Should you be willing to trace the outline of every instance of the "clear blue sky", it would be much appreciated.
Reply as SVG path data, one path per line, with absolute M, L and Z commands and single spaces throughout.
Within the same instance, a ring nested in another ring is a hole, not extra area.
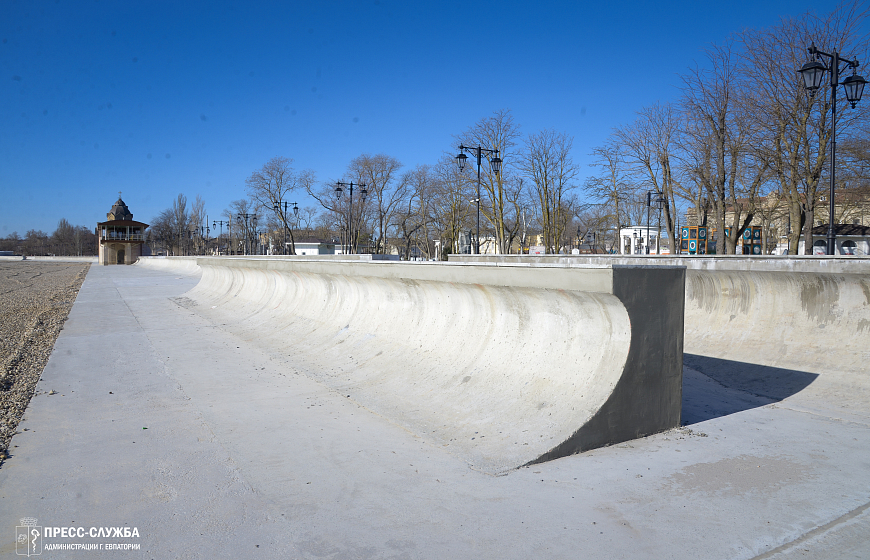
M 765 27 L 808 10 L 831 11 L 835 2 L 809 0 L 645 2 L 532 2 L 528 1 L 422 2 L 408 0 L 244 2 L 36 0 L 1 2 L 0 11 L 0 236 L 37 229 L 52 233 L 60 217 L 90 227 L 103 220 L 120 190 L 137 220 L 148 222 L 182 192 L 192 199 L 200 193 L 213 219 L 233 200 L 244 197 L 244 179 L 276 154 L 294 159 L 297 169 L 313 169 L 321 181 L 341 179 L 349 160 L 363 153 L 387 153 L 408 167 L 435 162 L 443 152 L 455 152 L 453 136 L 497 109 L 510 108 L 525 134 L 551 127 L 575 136 L 574 159 L 586 167 L 591 148 L 602 143 L 612 127 L 628 123 L 641 107 L 677 97 L 678 74 L 702 56 L 702 48 L 746 27 Z M 301 206 L 317 204 L 300 194 Z

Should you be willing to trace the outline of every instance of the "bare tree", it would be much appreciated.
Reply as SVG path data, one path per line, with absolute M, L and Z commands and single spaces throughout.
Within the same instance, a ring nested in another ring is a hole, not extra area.
M 289 253 L 295 255 L 295 240 L 284 205 L 289 195 L 296 191 L 309 191 L 315 180 L 314 172 L 308 171 L 296 173 L 292 166 L 293 160 L 282 156 L 276 156 L 267 161 L 260 170 L 255 171 L 246 181 L 247 193 L 252 199 L 259 203 L 261 210 L 267 213 L 273 212 L 285 231 L 289 231 L 290 245 Z
M 27 255 L 45 255 L 48 253 L 49 243 L 49 238 L 47 234 L 40 230 L 35 230 L 28 230 L 22 243 L 24 252 Z
M 744 105 L 745 89 L 737 70 L 737 57 L 730 43 L 722 46 L 714 46 L 707 50 L 707 63 L 703 67 L 696 64 L 683 78 L 684 83 L 682 103 L 685 112 L 686 132 L 683 148 L 688 152 L 683 160 L 691 177 L 704 191 L 711 206 L 717 237 L 708 241 L 709 252 L 733 254 L 743 231 L 753 220 L 762 186 L 767 178 L 768 164 L 753 147 L 754 131 Z M 731 224 L 726 224 L 726 216 L 729 209 L 733 218 Z
M 789 254 L 796 254 L 801 232 L 805 235 L 805 253 L 812 253 L 812 233 L 817 205 L 820 201 L 820 179 L 824 171 L 831 140 L 831 107 L 830 88 L 822 88 L 811 96 L 805 91 L 796 72 L 808 58 L 807 47 L 814 43 L 824 50 L 835 50 L 864 61 L 868 53 L 868 36 L 864 29 L 868 7 L 858 2 L 841 5 L 831 13 L 820 16 L 809 13 L 793 19 L 784 19 L 777 25 L 761 30 L 746 30 L 738 36 L 747 54 L 740 68 L 752 85 L 752 113 L 758 124 L 758 145 L 764 147 L 780 191 L 786 196 L 791 223 L 797 225 L 789 235 Z M 845 109 L 837 112 L 837 128 L 842 129 L 867 119 L 868 107 L 865 103 L 856 110 Z
M 317 209 L 308 205 L 307 207 L 301 208 L 296 221 L 296 225 L 297 229 L 304 229 L 309 236 L 318 214 Z
M 658 104 L 652 107 L 642 109 L 636 121 L 628 126 L 618 128 L 615 132 L 615 139 L 624 145 L 626 161 L 631 169 L 636 194 L 642 192 L 645 200 L 647 189 L 661 193 L 666 202 L 663 214 L 670 247 L 676 247 L 675 220 L 677 209 L 676 194 L 681 191 L 681 186 L 676 174 L 675 163 L 675 152 L 678 148 L 680 132 L 682 124 L 676 110 L 669 104 Z
M 625 159 L 623 145 L 618 142 L 611 136 L 603 146 L 593 148 L 592 155 L 593 161 L 590 165 L 598 169 L 600 173 L 587 178 L 584 184 L 584 191 L 595 200 L 601 201 L 605 207 L 612 210 L 612 216 L 611 220 L 618 228 L 625 223 L 626 214 L 621 204 L 628 199 L 631 188 L 629 173 Z
M 571 156 L 573 138 L 564 133 L 559 133 L 553 130 L 544 130 L 538 133 L 529 135 L 526 141 L 526 147 L 521 163 L 523 172 L 530 180 L 532 198 L 536 201 L 541 222 L 541 229 L 547 253 L 557 253 L 568 222 L 573 214 L 570 210 L 567 199 L 570 192 L 574 187 L 572 183 L 578 170 Z
M 224 211 L 224 215 L 230 223 L 229 232 L 228 232 L 233 255 L 240 252 L 247 253 L 251 246 L 252 236 L 252 230 L 256 224 L 252 218 L 244 219 L 245 215 L 253 215 L 259 218 L 262 212 L 260 205 L 255 200 L 245 199 L 239 199 L 231 202 L 228 208 Z
M 444 155 L 432 171 L 437 179 L 435 183 L 433 219 L 439 229 L 444 249 L 442 254 L 445 258 L 449 253 L 458 253 L 460 249 L 459 245 L 461 233 L 471 228 L 472 208 L 469 202 L 474 196 L 473 187 L 460 172 L 452 156 Z
M 64 217 L 58 223 L 57 227 L 51 237 L 51 243 L 53 246 L 53 253 L 57 255 L 69 255 L 74 254 L 74 250 L 73 245 L 74 241 L 75 229 Z
M 490 223 L 499 253 L 510 253 L 510 240 L 517 235 L 520 226 L 516 210 L 522 206 L 519 200 L 522 196 L 521 189 L 517 188 L 518 183 L 511 176 L 519 161 L 518 155 L 513 151 L 520 136 L 519 126 L 514 123 L 510 110 L 498 110 L 491 116 L 480 120 L 457 138 L 457 144 L 476 146 L 499 151 L 499 157 L 503 160 L 501 173 L 494 174 L 489 164 L 481 166 L 481 212 L 486 220 Z M 465 176 L 476 185 L 477 176 L 469 174 Z
M 408 197 L 407 184 L 398 174 L 403 165 L 396 159 L 385 154 L 374 155 L 364 154 L 352 160 L 348 167 L 348 173 L 360 183 L 365 184 L 369 194 L 366 200 L 360 205 L 360 209 L 370 209 L 372 218 L 377 221 L 378 231 L 376 241 L 376 250 L 386 252 L 385 241 L 388 228 L 394 213 L 403 205 L 403 201 Z M 364 215 L 364 211 L 359 213 L 361 219 Z M 363 228 L 360 222 L 358 230 Z

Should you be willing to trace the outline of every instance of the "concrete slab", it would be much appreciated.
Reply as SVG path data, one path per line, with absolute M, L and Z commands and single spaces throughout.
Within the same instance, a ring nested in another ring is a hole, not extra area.
M 0 553 L 13 557 L 15 529 L 22 517 L 35 517 L 43 527 L 137 527 L 139 538 L 45 538 L 43 544 L 140 544 L 139 551 L 44 551 L 43 558 L 542 558 L 805 558 L 867 558 L 870 519 L 870 422 L 859 414 L 844 419 L 832 404 L 816 399 L 813 411 L 794 401 L 802 392 L 781 399 L 756 395 L 727 386 L 688 367 L 684 372 L 684 428 L 494 476 L 470 469 L 464 461 L 305 376 L 290 357 L 270 354 L 257 345 L 258 332 L 241 338 L 179 305 L 175 299 L 196 284 L 196 277 L 135 267 L 92 267 L 58 342 L 0 475 Z

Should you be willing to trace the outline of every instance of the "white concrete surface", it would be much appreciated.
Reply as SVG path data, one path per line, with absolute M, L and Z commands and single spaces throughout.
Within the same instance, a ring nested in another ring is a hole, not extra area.
M 495 476 L 476 471 L 428 438 L 416 436 L 303 373 L 293 359 L 264 352 L 255 331 L 241 337 L 185 308 L 178 298 L 197 283 L 197 277 L 137 267 L 92 267 L 53 353 L 8 459 L 0 470 L 0 552 L 14 558 L 14 528 L 24 516 L 37 517 L 41 526 L 136 526 L 141 536 L 135 539 L 45 539 L 44 543 L 139 543 L 141 550 L 121 552 L 44 551 L 42 558 L 626 558 L 725 559 L 868 558 L 867 536 L 870 532 L 870 410 L 866 404 L 844 417 L 836 402 L 817 400 L 811 409 L 798 401 L 802 391 L 786 396 L 761 396 L 726 386 L 689 368 L 684 376 L 684 428 Z M 740 385 L 740 364 L 735 364 L 729 376 Z
M 159 256 L 149 256 L 145 257 L 140 257 L 135 264 L 138 267 L 177 273 L 187 275 L 198 275 L 202 272 L 196 262 L 197 256 L 177 256 L 173 257 Z

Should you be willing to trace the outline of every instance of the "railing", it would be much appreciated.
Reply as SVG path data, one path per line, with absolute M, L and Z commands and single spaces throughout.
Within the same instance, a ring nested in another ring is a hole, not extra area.
M 109 232 L 102 231 L 100 237 L 101 240 L 124 241 L 144 241 L 144 234 L 128 234 L 125 232 L 117 232 L 107 231 Z

